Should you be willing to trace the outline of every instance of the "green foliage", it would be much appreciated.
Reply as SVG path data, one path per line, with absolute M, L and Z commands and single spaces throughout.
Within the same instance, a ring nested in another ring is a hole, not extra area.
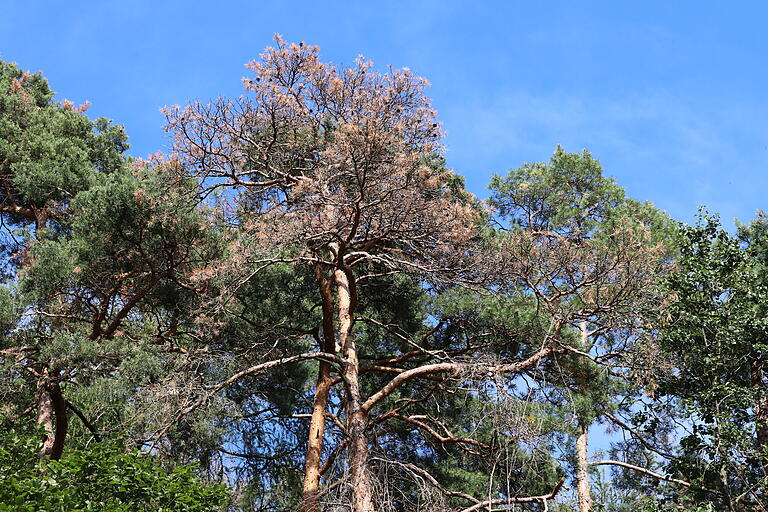
M 527 164 L 491 181 L 491 209 L 483 211 L 432 144 L 437 132 L 418 130 L 423 142 L 396 145 L 387 120 L 378 134 L 369 119 L 364 130 L 309 115 L 304 125 L 280 127 L 283 155 L 273 154 L 276 135 L 265 127 L 293 120 L 292 116 L 233 123 L 229 103 L 170 112 L 173 127 L 194 126 L 218 112 L 222 117 L 199 133 L 207 139 L 178 153 L 183 161 L 133 162 L 125 156 L 127 136 L 107 119 L 92 121 L 70 103 L 55 101 L 46 80 L 0 60 L 0 215 L 3 221 L 4 277 L 0 290 L 0 389 L 3 413 L 24 419 L 54 386 L 96 426 L 69 416 L 69 436 L 62 460 L 39 462 L 42 432 L 21 432 L 21 422 L 0 434 L 0 512 L 216 511 L 227 505 L 227 488 L 200 480 L 205 473 L 238 486 L 234 506 L 244 510 L 290 509 L 298 506 L 318 360 L 260 370 L 259 364 L 319 349 L 323 319 L 317 283 L 342 269 L 353 277 L 355 357 L 334 361 L 322 460 L 329 461 L 323 484 L 348 477 L 349 429 L 351 386 L 344 364 L 358 364 L 363 401 L 410 370 L 433 364 L 442 368 L 402 382 L 366 412 L 371 471 L 394 477 L 383 489 L 392 493 L 391 509 L 407 510 L 441 486 L 452 491 L 439 499 L 458 509 L 472 496 L 544 495 L 576 468 L 572 439 L 598 420 L 618 411 L 634 416 L 634 425 L 654 442 L 688 429 L 663 467 L 633 435 L 612 454 L 692 483 L 686 491 L 639 475 L 594 481 L 595 511 L 752 511 L 768 488 L 768 219 L 763 214 L 731 236 L 713 216 L 676 232 L 668 217 L 650 204 L 630 199 L 588 151 L 568 153 L 558 146 L 549 162 Z M 631 346 L 653 352 L 657 399 L 647 410 L 637 410 L 638 391 L 624 362 Z M 115 443 L 93 444 L 94 431 L 139 447 L 159 431 L 161 458 L 125 451 Z M 251 137 L 237 158 L 229 156 L 219 129 L 241 142 L 243 126 Z M 369 165 L 348 165 L 345 142 L 365 155 Z M 501 370 L 539 353 L 546 355 L 514 375 Z M 316 55 L 303 49 L 278 43 L 281 54 Z M 676 254 L 675 270 L 662 290 L 658 282 Z M 313 86 L 353 85 L 354 80 L 329 83 L 325 74 Z M 572 511 L 570 503 L 550 504 L 550 510 Z M 659 345 L 636 341 L 659 335 Z M 351 103 L 344 115 L 358 115 Z
M 103 436 L 116 431 L 121 438 L 137 434 L 142 420 L 140 394 L 177 368 L 177 353 L 199 348 L 185 330 L 193 321 L 191 311 L 201 300 L 190 277 L 220 252 L 219 236 L 206 211 L 197 208 L 196 184 L 179 177 L 171 162 L 133 162 L 123 154 L 127 147 L 124 131 L 104 118 L 92 121 L 70 102 L 56 102 L 43 77 L 24 73 L 15 66 L 0 62 L 0 214 L 6 229 L 4 270 L 7 278 L 0 290 L 0 326 L 6 335 L 2 339 L 0 391 L 4 399 L 3 411 L 15 414 L 35 407 L 36 391 L 44 377 L 61 387 L 65 400 L 75 403 Z M 93 435 L 70 413 L 67 449 L 86 446 Z
M 195 465 L 178 465 L 170 469 L 162 468 L 153 457 L 135 451 L 126 453 L 116 444 L 96 444 L 84 449 L 69 451 L 62 460 L 34 464 L 39 452 L 39 436 L 25 435 L 11 429 L 3 434 L 3 442 L 0 446 L 0 512 L 213 512 L 225 508 L 228 497 L 224 485 L 211 485 L 200 480 Z
M 91 184 L 94 169 L 103 172 L 109 172 L 120 168 L 123 164 L 122 152 L 127 149 L 127 139 L 121 127 L 112 126 L 106 118 L 92 122 L 70 103 L 59 104 L 55 101 L 46 80 L 38 74 L 32 75 L 21 70 L 13 64 L 0 61 L 0 180 L 4 185 L 0 200 L 3 206 L 45 208 L 66 201 Z M 23 219 L 11 211 L 5 210 L 17 221 Z
M 716 490 L 720 494 L 702 493 L 702 498 L 711 499 L 717 510 L 728 507 L 747 511 L 756 497 L 768 489 L 768 444 L 762 446 L 768 434 L 767 396 L 765 366 L 768 355 L 768 289 L 766 258 L 765 218 L 761 215 L 748 226 L 741 225 L 736 237 L 721 228 L 717 217 L 702 213 L 696 226 L 681 226 L 679 238 L 680 255 L 676 271 L 669 279 L 670 303 L 668 320 L 663 324 L 661 346 L 674 370 L 660 375 L 660 393 L 678 400 L 678 412 L 689 424 L 688 433 L 680 440 L 680 458 L 671 462 L 667 469 L 702 487 Z
M 493 190 L 492 203 L 498 210 L 500 215 L 519 225 L 530 223 L 556 231 L 573 225 L 574 220 L 592 219 L 581 227 L 585 230 L 592 228 L 612 209 L 625 199 L 623 191 L 612 178 L 603 177 L 601 164 L 585 150 L 581 153 L 568 153 L 559 145 L 549 163 L 529 163 L 509 172 L 506 177 L 494 176 L 489 186 Z

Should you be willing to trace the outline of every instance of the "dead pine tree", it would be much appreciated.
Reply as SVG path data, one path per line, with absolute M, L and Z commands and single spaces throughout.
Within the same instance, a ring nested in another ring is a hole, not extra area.
M 372 399 L 361 396 L 359 351 L 354 332 L 355 310 L 363 284 L 383 276 L 404 273 L 419 276 L 433 274 L 460 275 L 461 247 L 475 235 L 479 214 L 471 197 L 464 192 L 457 178 L 442 166 L 439 155 L 440 128 L 424 92 L 427 82 L 406 70 L 374 71 L 371 63 L 359 58 L 351 68 L 343 69 L 319 61 L 317 48 L 303 44 L 288 44 L 276 37 L 276 45 L 247 66 L 255 75 L 245 80 L 246 95 L 236 100 L 220 99 L 214 103 L 167 109 L 169 131 L 174 135 L 175 152 L 185 173 L 199 180 L 202 197 L 218 189 L 233 189 L 230 224 L 238 233 L 238 242 L 231 252 L 240 260 L 229 265 L 236 275 L 246 261 L 251 272 L 242 279 L 256 279 L 260 270 L 279 262 L 312 267 L 322 305 L 320 361 L 309 429 L 303 492 L 303 510 L 318 511 L 325 424 L 331 386 L 340 380 L 331 378 L 331 361 L 336 357 L 344 387 L 348 456 L 354 511 L 373 511 L 373 492 L 368 473 L 367 423 Z

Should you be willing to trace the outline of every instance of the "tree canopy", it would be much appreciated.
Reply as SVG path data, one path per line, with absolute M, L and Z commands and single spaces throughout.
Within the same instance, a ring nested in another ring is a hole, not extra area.
M 4 261 L 0 294 L 0 432 L 0 510 L 166 511 L 484 511 L 765 510 L 768 487 L 768 393 L 766 324 L 768 224 L 763 214 L 730 234 L 709 214 L 692 227 L 677 223 L 648 202 L 630 198 L 587 149 L 573 154 L 558 145 L 548 162 L 526 163 L 491 180 L 489 200 L 475 198 L 446 163 L 440 124 L 426 94 L 428 83 L 408 70 L 378 70 L 362 57 L 346 68 L 322 62 L 318 47 L 279 39 L 252 63 L 241 97 L 165 108 L 173 152 L 143 160 L 127 156 L 127 135 L 110 120 L 87 118 L 86 107 L 55 99 L 45 79 L 0 61 L 0 215 Z

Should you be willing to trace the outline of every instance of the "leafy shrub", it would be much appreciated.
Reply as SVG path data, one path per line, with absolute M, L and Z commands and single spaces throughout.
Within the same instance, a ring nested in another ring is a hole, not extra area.
M 33 463 L 39 450 L 39 443 L 35 437 L 12 431 L 2 435 L 4 441 L 0 446 L 0 512 L 208 512 L 223 510 L 228 500 L 226 486 L 206 484 L 199 478 L 195 464 L 179 465 L 170 469 L 163 468 L 153 457 L 136 451 L 126 454 L 118 445 L 106 443 L 68 452 L 62 460 L 39 463 Z

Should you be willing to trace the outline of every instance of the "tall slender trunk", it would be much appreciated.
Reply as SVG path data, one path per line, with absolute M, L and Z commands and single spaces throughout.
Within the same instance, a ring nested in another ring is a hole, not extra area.
M 577 427 L 579 431 L 576 442 L 576 476 L 577 484 L 578 504 L 580 512 L 590 512 L 592 504 L 588 460 L 589 455 L 588 448 L 588 435 L 589 425 L 579 417 Z M 580 331 L 581 350 L 589 351 L 587 325 L 586 321 L 581 321 L 579 325 Z M 579 387 L 579 393 L 584 393 L 585 382 L 580 378 Z
M 302 506 L 303 512 L 320 512 L 319 491 L 321 460 L 324 437 L 325 418 L 332 381 L 330 374 L 331 366 L 329 362 L 320 360 L 319 369 L 310 424 L 306 459 Z M 335 353 L 334 311 L 332 281 L 325 274 L 323 266 L 317 265 L 315 269 L 315 276 L 319 286 L 322 303 L 322 335 L 320 339 L 321 351 L 328 353 Z
M 58 383 L 50 379 L 46 369 L 38 381 L 37 386 L 37 407 L 38 417 L 37 422 L 42 425 L 46 433 L 43 442 L 43 446 L 40 453 L 40 460 L 57 460 L 61 457 L 68 428 L 68 423 L 66 403 L 63 397 Z
M 345 360 L 343 375 L 347 390 L 347 399 L 348 431 L 350 446 L 349 465 L 350 477 L 352 488 L 352 512 L 374 512 L 373 491 L 371 478 L 368 469 L 368 447 L 365 432 L 367 421 L 367 414 L 361 407 L 361 396 L 359 382 L 359 362 L 354 337 L 351 331 L 354 312 L 356 304 L 356 295 L 354 278 L 341 269 L 337 269 L 335 273 L 337 288 L 339 323 L 339 339 L 343 352 Z
M 580 421 L 578 425 L 579 433 L 576 443 L 576 474 L 579 512 L 589 512 L 591 508 L 592 504 L 590 482 L 588 470 L 588 435 L 589 425 L 585 425 Z

